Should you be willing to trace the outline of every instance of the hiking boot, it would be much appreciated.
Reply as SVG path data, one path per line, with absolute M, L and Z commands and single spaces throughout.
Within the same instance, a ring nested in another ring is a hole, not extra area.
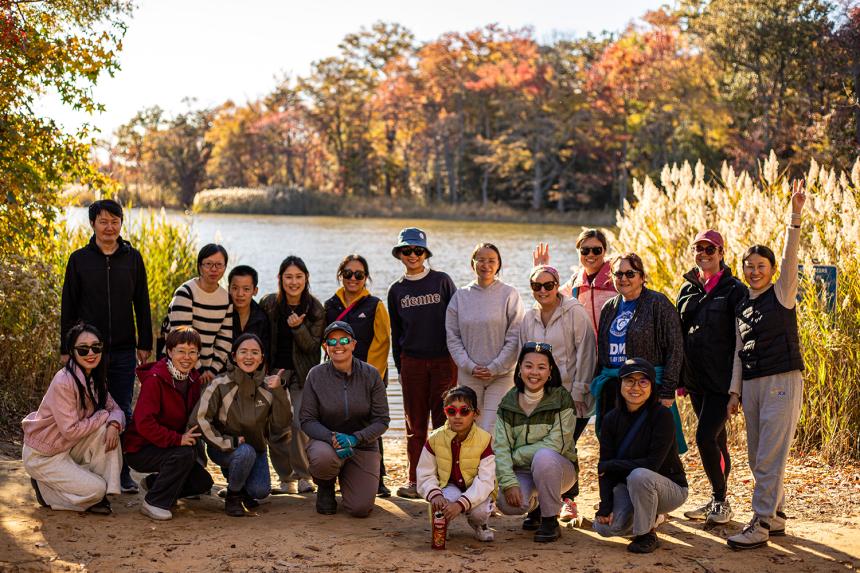
M 627 549 L 629 552 L 642 554 L 654 552 L 659 546 L 659 541 L 656 533 L 652 531 L 641 535 L 635 536 L 632 541 L 628 544 Z
M 758 516 L 754 516 L 751 522 L 744 528 L 742 532 L 728 538 L 727 543 L 729 547 L 736 550 L 753 549 L 767 545 L 769 534 L 770 525 L 766 522 L 761 520 Z
M 44 499 L 39 488 L 38 483 L 35 479 L 31 478 L 30 481 L 35 493 L 36 498 L 38 503 L 43 507 L 50 507 Z
M 225 512 L 228 516 L 235 517 L 245 517 L 245 510 L 243 506 L 243 492 L 233 492 L 228 490 L 225 500 Z
M 319 514 L 326 515 L 332 515 L 336 513 L 337 509 L 337 502 L 335 496 L 335 479 L 329 480 L 317 480 L 316 510 Z
M 494 534 L 493 530 L 489 528 L 487 524 L 476 524 L 470 523 L 470 524 L 475 532 L 476 539 L 482 542 L 492 542 L 494 539 Z
M 86 512 L 101 515 L 110 515 L 112 512 L 111 504 L 110 503 L 106 496 L 101 499 L 102 500 L 86 509 Z
M 299 479 L 297 485 L 297 493 L 301 494 L 306 493 L 311 493 L 315 491 L 315 488 L 312 482 L 308 479 Z
M 299 493 L 298 488 L 298 484 L 296 480 L 290 480 L 284 481 L 282 480 L 277 488 L 272 488 L 271 494 L 275 495 L 294 494 Z
M 692 510 L 686 511 L 683 515 L 687 518 L 693 520 L 703 520 L 707 518 L 712 512 L 715 501 L 716 500 L 712 497 L 707 503 L 703 505 Z
M 381 478 L 380 480 L 377 492 L 377 497 L 384 498 L 389 498 L 391 495 L 391 491 L 384 483 Z
M 154 520 L 164 521 L 172 519 L 173 516 L 171 511 L 169 510 L 156 507 L 149 504 L 144 500 L 140 507 L 140 513 Z
M 399 497 L 411 499 L 419 499 L 420 495 L 418 494 L 416 485 L 414 482 L 410 482 L 407 486 L 401 486 L 397 491 L 397 496 Z
M 575 523 L 579 521 L 578 509 L 575 501 L 570 498 L 562 498 L 562 505 L 559 517 L 559 521 L 566 523 L 573 521 Z
M 538 530 L 540 526 L 541 522 L 541 517 L 540 508 L 539 506 L 534 509 L 528 513 L 522 524 L 522 529 L 524 530 L 531 531 Z
M 130 475 L 130 471 L 126 465 L 122 470 L 120 478 L 121 486 L 121 492 L 124 494 L 135 494 L 139 493 L 139 489 L 138 485 Z
M 258 507 L 259 507 L 260 503 L 254 498 L 245 490 L 243 488 L 242 493 L 242 503 L 245 508 L 249 511 Z
M 784 536 L 787 517 L 785 513 L 781 511 L 777 511 L 775 516 L 771 519 L 769 524 L 771 527 L 769 533 L 769 537 L 780 536 Z
M 722 525 L 728 523 L 734 515 L 728 500 L 723 501 L 715 501 L 706 521 L 707 524 L 711 524 Z
M 560 538 L 561 532 L 557 517 L 555 516 L 549 517 L 540 517 L 540 525 L 534 536 L 534 541 L 540 543 L 553 542 Z

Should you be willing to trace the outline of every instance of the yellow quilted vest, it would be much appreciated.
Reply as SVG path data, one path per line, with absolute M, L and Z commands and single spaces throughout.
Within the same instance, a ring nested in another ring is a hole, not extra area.
M 471 485 L 478 472 L 481 455 L 490 443 L 492 438 L 490 434 L 473 423 L 472 427 L 466 439 L 460 445 L 460 471 L 467 487 Z M 453 463 L 451 444 L 457 433 L 450 429 L 447 422 L 442 426 L 436 429 L 428 436 L 428 441 L 436 457 L 438 479 L 439 477 L 440 488 L 444 488 L 450 479 Z

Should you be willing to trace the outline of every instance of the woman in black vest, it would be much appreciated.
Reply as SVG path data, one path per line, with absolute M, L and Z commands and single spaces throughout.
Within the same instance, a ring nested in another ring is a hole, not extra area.
M 339 320 L 349 324 L 355 332 L 356 347 L 354 353 L 355 357 L 372 365 L 377 369 L 386 387 L 388 360 L 391 339 L 390 320 L 387 310 L 380 299 L 371 295 L 365 285 L 371 280 L 367 261 L 362 255 L 350 254 L 345 257 L 338 266 L 337 277 L 342 286 L 325 303 L 326 325 Z M 380 457 L 380 474 L 377 496 L 382 497 L 389 497 L 391 493 L 382 479 L 385 473 L 382 438 L 378 442 Z
M 749 463 L 755 480 L 752 502 L 753 518 L 742 532 L 729 538 L 728 545 L 734 549 L 749 549 L 766 545 L 770 536 L 785 534 L 784 494 L 783 483 L 788 454 L 801 412 L 803 385 L 802 372 L 804 368 L 799 341 L 796 308 L 801 213 L 806 197 L 802 182 L 794 181 L 791 201 L 792 211 L 786 233 L 780 276 L 774 284 L 773 279 L 776 269 L 774 252 L 766 246 L 756 245 L 747 250 L 743 258 L 744 277 L 750 288 L 748 297 L 741 301 L 737 311 L 738 353 L 733 374 L 728 409 L 731 414 L 737 413 L 742 396 L 746 425 Z
M 684 277 L 685 281 L 678 296 L 677 305 L 681 318 L 684 340 L 685 364 L 681 374 L 681 382 L 690 398 L 698 420 L 696 440 L 705 472 L 712 486 L 712 497 L 705 505 L 683 513 L 688 519 L 706 519 L 708 524 L 724 524 L 731 520 L 733 513 L 726 495 L 731 464 L 727 444 L 726 423 L 728 419 L 727 407 L 735 352 L 735 314 L 738 304 L 747 295 L 747 289 L 724 262 L 724 240 L 716 230 L 706 230 L 697 235 L 692 244 L 696 264 Z

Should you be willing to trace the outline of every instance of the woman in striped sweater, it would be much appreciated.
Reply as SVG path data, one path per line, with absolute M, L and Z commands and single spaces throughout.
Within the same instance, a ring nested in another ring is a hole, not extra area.
M 232 305 L 227 291 L 218 284 L 224 274 L 229 257 L 223 246 L 216 244 L 207 244 L 199 251 L 197 259 L 198 276 L 182 284 L 175 292 L 169 307 L 168 316 L 171 330 L 181 326 L 192 326 L 200 335 L 202 346 L 197 367 L 201 374 L 201 384 L 205 386 L 217 375 L 223 371 L 227 363 L 232 343 Z

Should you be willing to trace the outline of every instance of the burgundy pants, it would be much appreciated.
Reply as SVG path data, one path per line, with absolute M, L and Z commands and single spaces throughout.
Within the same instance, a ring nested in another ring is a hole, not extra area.
M 419 359 L 401 355 L 400 382 L 402 389 L 407 439 L 407 452 L 410 483 L 416 483 L 416 467 L 428 434 L 428 418 L 432 419 L 433 428 L 441 426 L 445 421 L 442 396 L 457 383 L 457 367 L 449 356 L 431 359 Z

